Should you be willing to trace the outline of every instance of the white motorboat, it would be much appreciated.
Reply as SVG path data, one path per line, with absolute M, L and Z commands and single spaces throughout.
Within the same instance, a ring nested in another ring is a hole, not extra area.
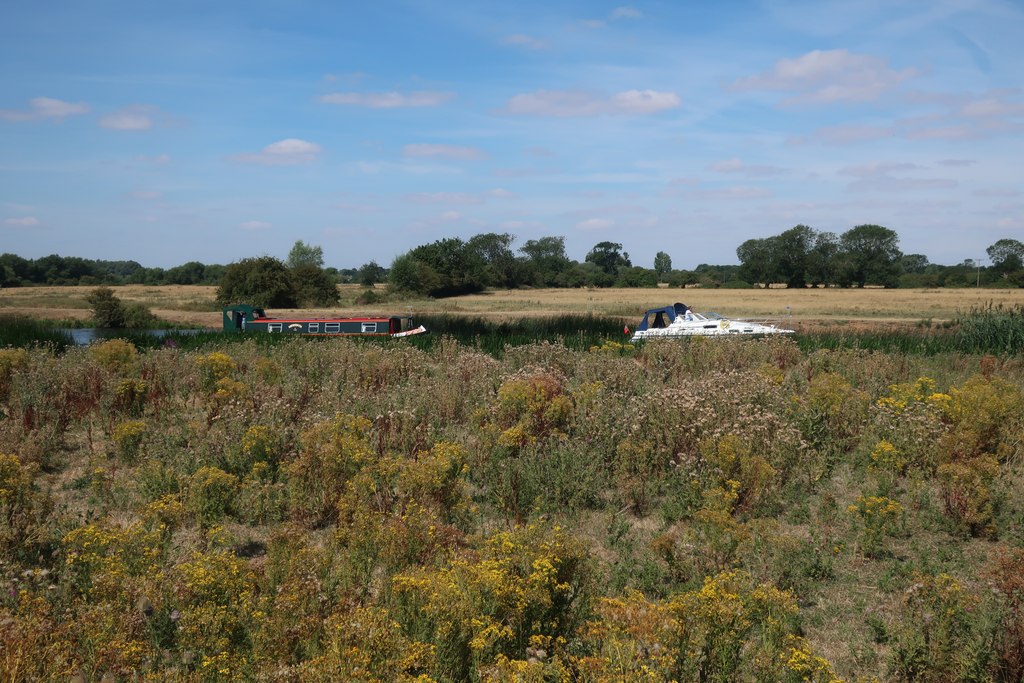
M 780 328 L 772 324 L 730 319 L 721 316 L 715 313 L 702 314 L 694 312 L 684 304 L 677 303 L 672 306 L 648 310 L 631 338 L 634 342 L 641 339 L 687 337 L 692 336 L 741 336 L 780 334 L 793 334 L 793 330 Z

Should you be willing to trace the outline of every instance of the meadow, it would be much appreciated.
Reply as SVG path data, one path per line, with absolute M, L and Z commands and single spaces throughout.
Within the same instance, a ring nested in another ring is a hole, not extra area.
M 555 340 L 488 346 L 471 324 L 458 335 L 450 310 L 422 311 L 454 331 L 423 340 L 279 339 L 211 334 L 192 347 L 108 341 L 85 348 L 0 348 L 0 529 L 0 680 L 359 681 L 1020 681 L 1024 673 L 1024 500 L 1020 495 L 1024 450 L 1024 363 L 1020 354 L 830 348 L 790 338 L 689 340 L 629 346 L 612 326 L 606 339 L 535 326 Z M 570 312 L 614 315 L 629 291 L 575 293 L 608 297 Z M 908 304 L 853 304 L 911 324 Z M 940 312 L 991 303 L 923 294 Z M 770 316 L 768 300 L 751 297 L 743 311 Z M 529 308 L 532 292 L 503 308 Z M 725 297 L 699 308 L 729 310 Z
M 457 315 L 499 320 L 565 315 L 595 315 L 621 318 L 625 322 L 636 323 L 646 309 L 682 301 L 698 311 L 715 311 L 723 315 L 778 320 L 792 326 L 814 328 L 868 324 L 936 322 L 951 320 L 975 308 L 992 305 L 1010 308 L 1024 306 L 1024 289 L 768 289 L 647 289 L 639 288 L 490 290 L 477 294 L 439 300 L 393 297 L 369 306 L 355 303 L 365 288 L 354 285 L 340 285 L 341 305 L 333 310 L 270 311 L 272 315 L 360 314 L 378 312 Z M 215 287 L 192 285 L 149 286 L 130 285 L 113 287 L 117 297 L 126 302 L 145 304 L 159 317 L 170 322 L 219 328 L 221 321 Z M 90 314 L 87 297 L 94 287 L 76 286 L 68 287 L 33 287 L 0 289 L 0 315 L 24 315 L 45 319 L 86 320 Z M 383 285 L 374 290 L 386 298 Z

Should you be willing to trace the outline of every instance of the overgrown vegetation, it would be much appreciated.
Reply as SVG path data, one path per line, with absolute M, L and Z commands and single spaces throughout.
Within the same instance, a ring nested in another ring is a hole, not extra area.
M 1024 456 L 1024 371 L 1015 356 L 829 349 L 802 351 L 793 339 L 694 339 L 686 343 L 623 344 L 620 332 L 587 347 L 537 341 L 487 354 L 482 343 L 437 334 L 424 349 L 399 340 L 386 343 L 221 337 L 195 350 L 167 347 L 142 350 L 122 339 L 57 353 L 47 348 L 0 350 L 0 576 L 0 678 L 11 681 L 49 679 L 544 681 L 694 680 L 713 681 L 1016 681 L 1022 675 L 1020 577 L 1024 569 L 1024 502 L 1019 495 Z M 530 331 L 567 339 L 565 321 L 534 321 Z M 478 321 L 464 324 L 461 335 L 514 333 Z
M 160 320 L 144 305 L 136 302 L 125 303 L 119 299 L 110 287 L 99 287 L 92 291 L 86 298 L 93 311 L 92 324 L 100 328 L 116 328 L 139 329 L 153 328 L 161 326 Z

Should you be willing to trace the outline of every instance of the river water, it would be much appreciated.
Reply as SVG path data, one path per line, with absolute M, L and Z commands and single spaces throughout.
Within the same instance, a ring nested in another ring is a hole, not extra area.
M 178 330 L 161 329 L 139 330 L 127 330 L 119 328 L 60 328 L 61 332 L 66 333 L 76 345 L 85 346 L 99 340 L 118 338 L 124 338 L 126 334 L 137 335 L 148 335 L 159 338 L 172 334 L 178 335 L 185 334 L 194 334 L 205 330 L 192 329 Z

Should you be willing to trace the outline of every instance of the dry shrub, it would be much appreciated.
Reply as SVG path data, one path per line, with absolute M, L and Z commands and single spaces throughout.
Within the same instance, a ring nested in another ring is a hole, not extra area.
M 431 674 L 443 680 L 472 680 L 483 670 L 498 665 L 500 655 L 509 660 L 525 659 L 527 648 L 546 647 L 548 656 L 564 656 L 564 649 L 584 613 L 588 599 L 589 578 L 586 548 L 557 527 L 531 526 L 491 535 L 477 553 L 465 553 L 443 568 L 422 567 L 399 574 L 392 580 L 397 602 L 396 618 L 413 638 L 432 646 Z
M 89 354 L 96 363 L 108 371 L 117 374 L 124 374 L 129 373 L 136 369 L 139 361 L 138 351 L 134 345 L 126 340 L 112 339 L 89 346 Z
M 996 488 L 1001 473 L 998 461 L 991 457 L 982 456 L 965 460 L 955 461 L 941 465 L 936 473 L 946 514 L 963 527 L 973 536 L 986 537 L 994 537 L 996 533 L 995 521 L 996 513 L 995 507 L 997 497 Z
M 0 349 L 0 402 L 5 401 L 8 399 L 15 373 L 28 366 L 29 361 L 29 354 L 27 350 L 23 349 Z
M 408 638 L 400 625 L 385 609 L 378 607 L 355 607 L 333 613 L 326 621 L 324 643 L 321 652 L 298 668 L 299 679 L 305 681 L 350 681 L 354 683 L 375 683 L 379 681 L 393 681 L 400 683 L 431 680 L 425 676 L 434 654 L 432 647 Z
M 997 680 L 1008 681 L 1017 681 L 1024 680 L 1024 550 L 1017 548 L 1003 550 L 998 554 L 985 573 L 989 583 L 1000 599 L 999 626 L 995 634 L 995 643 Z
M 372 423 L 364 418 L 340 414 L 332 420 L 316 424 L 302 435 L 302 444 L 298 456 L 285 467 L 285 474 L 290 497 L 290 511 L 296 519 L 310 526 L 322 526 L 337 519 L 337 503 L 344 491 L 346 482 L 374 457 L 367 440 Z
M 17 456 L 0 452 L 0 557 L 33 561 L 45 539 L 45 529 L 43 519 L 48 507 L 48 498 L 36 490 L 33 482 L 37 469 L 34 465 L 22 462 Z
M 743 680 L 806 681 L 837 681 L 828 662 L 812 653 L 808 644 L 798 636 L 798 609 L 792 595 L 767 584 L 758 584 L 744 571 L 732 570 L 707 578 L 701 588 L 677 594 L 664 601 L 652 601 L 637 593 L 630 593 L 622 598 L 603 598 L 598 601 L 595 618 L 588 622 L 583 633 L 586 654 L 577 659 L 577 666 L 587 680 L 607 682 L 625 680 L 669 681 L 674 680 L 722 681 Z
M 913 582 L 904 594 L 899 618 L 892 631 L 893 640 L 890 658 L 890 669 L 896 680 L 943 683 L 949 681 L 991 680 L 987 672 L 992 654 L 991 637 L 983 620 L 979 618 L 979 599 L 964 587 L 960 581 L 947 574 L 916 574 Z

